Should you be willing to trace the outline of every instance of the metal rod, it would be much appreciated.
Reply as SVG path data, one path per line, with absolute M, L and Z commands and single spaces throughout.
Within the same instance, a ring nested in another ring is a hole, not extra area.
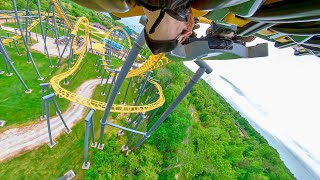
M 54 98 L 55 97 L 52 97 L 52 101 L 56 109 L 56 111 L 60 118 L 63 123 L 63 124 L 67 130 L 67 133 L 70 133 L 71 131 L 64 120 L 63 115 L 62 117 L 61 111 L 60 111 L 58 106 Z
M 106 121 L 106 123 L 104 124 L 109 125 L 116 128 L 124 130 L 138 134 L 143 135 L 147 134 L 144 132 L 142 132 L 134 130 L 121 126 L 118 125 L 110 122 Z M 101 149 L 99 146 L 98 149 Z M 100 144 L 99 145 L 100 147 Z
M 137 96 L 133 104 L 134 107 L 138 102 L 142 94 L 142 92 L 143 92 L 147 82 L 148 82 L 148 78 L 149 78 L 152 72 L 153 71 L 149 71 L 146 75 L 144 81 L 141 85 L 141 87 Z M 129 120 L 131 118 L 132 114 L 132 112 L 129 116 Z
M 19 48 L 18 48 L 16 40 L 14 39 L 13 41 L 16 49 L 18 53 L 19 56 L 21 56 L 21 54 Z
M 58 29 L 56 21 L 55 12 L 55 8 L 52 8 L 53 16 L 53 20 L 54 28 L 56 39 L 56 44 L 59 56 L 59 58 L 61 54 L 60 53 L 60 49 L 58 44 L 58 40 L 59 36 L 57 29 Z
M 24 81 L 21 77 L 17 70 L 15 68 L 8 54 L 7 53 L 7 52 L 4 45 L 3 44 L 1 37 L 0 38 L 0 49 L 1 53 L 4 57 L 4 61 L 7 61 L 10 66 L 17 77 L 26 90 L 26 93 L 31 93 L 31 88 L 30 90 Z
M 146 117 L 144 114 L 141 114 L 137 123 L 134 128 L 134 130 L 137 130 L 140 124 Z M 132 132 L 127 141 L 124 147 L 127 148 L 128 148 L 129 144 L 131 141 L 134 135 L 134 133 Z
M 103 90 L 101 94 L 104 95 L 105 93 L 106 87 L 108 82 L 111 75 L 111 72 L 109 72 L 108 75 L 106 82 L 104 85 L 104 86 Z
M 48 103 L 49 99 L 44 100 L 46 101 L 46 115 L 47 125 L 49 138 L 50 142 L 50 146 L 53 146 L 54 144 L 51 133 L 50 122 L 50 117 L 49 102 Z
M 176 107 L 190 91 L 192 88 L 197 82 L 201 77 L 207 70 L 206 68 L 200 66 L 200 67 L 193 76 L 185 87 L 178 96 L 167 109 L 156 122 L 149 130 L 143 138 L 133 147 L 132 151 L 136 150 L 151 134 L 153 131 L 157 129 L 160 125 L 171 113 Z
M 104 67 L 104 71 L 102 77 L 101 75 L 101 80 L 100 85 L 102 85 L 104 78 L 104 77 L 106 73 L 106 69 Z
M 20 23 L 19 16 L 17 10 L 16 1 L 14 0 L 12 0 L 13 6 L 15 13 L 16 18 L 18 25 L 21 35 L 22 38 L 27 52 L 28 60 L 31 61 L 32 64 L 38 76 L 38 80 L 43 80 L 43 79 L 40 74 L 38 70 L 31 54 L 29 50 L 29 48 L 26 40 L 23 34 L 23 31 Z
M 44 52 L 47 56 L 50 64 L 50 67 L 53 67 L 52 61 L 48 51 L 47 45 L 45 39 L 45 31 L 44 33 L 42 18 L 41 13 L 41 9 L 40 0 L 37 0 L 37 7 L 39 18 L 39 23 L 42 37 L 44 44 Z
M 125 102 L 128 92 L 130 85 L 133 79 L 133 77 L 131 77 L 128 83 L 124 97 L 122 104 L 125 104 Z
M 57 65 L 57 67 L 59 67 L 64 54 L 64 52 L 65 52 L 70 41 L 71 39 L 73 41 L 74 36 L 75 35 L 71 34 L 70 39 L 69 37 L 64 48 L 59 58 Z M 70 48 L 72 48 L 71 46 Z
M 149 125 L 150 124 L 157 113 L 159 109 L 158 107 L 152 114 L 151 117 L 150 117 L 147 125 Z
M 104 114 L 100 122 L 101 126 L 100 134 L 100 138 L 99 149 L 103 149 L 104 128 L 107 123 L 107 119 L 109 115 L 112 105 L 118 93 L 123 82 L 129 71 L 140 51 L 143 47 L 145 42 L 144 34 L 143 30 L 135 42 L 127 58 L 122 67 L 112 92 L 107 104 Z
M 113 77 L 112 81 L 108 90 L 108 92 L 105 99 L 105 102 L 108 100 L 110 93 L 115 81 L 117 76 L 117 72 L 115 72 Z

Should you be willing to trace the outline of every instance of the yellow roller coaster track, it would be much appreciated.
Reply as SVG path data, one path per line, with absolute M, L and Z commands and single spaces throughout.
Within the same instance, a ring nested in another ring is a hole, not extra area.
M 76 35 L 78 30 L 80 26 L 85 26 L 85 34 L 83 48 L 78 49 L 79 55 L 78 59 L 73 67 L 67 71 L 51 78 L 50 83 L 56 94 L 61 96 L 71 101 L 85 106 L 91 108 L 98 110 L 105 110 L 107 103 L 87 98 L 77 94 L 71 92 L 65 89 L 60 86 L 60 82 L 66 78 L 74 73 L 79 67 L 85 54 L 86 50 L 89 40 L 89 22 L 87 18 L 81 17 L 74 26 L 72 33 L 74 35 Z M 112 107 L 111 112 L 134 113 L 142 112 L 144 113 L 151 110 L 155 109 L 163 105 L 165 98 L 164 98 L 161 86 L 153 80 L 148 81 L 155 86 L 158 91 L 159 97 L 156 101 L 150 104 L 141 106 L 137 106 L 121 105 L 113 104 Z M 112 30 L 121 29 L 118 27 Z M 109 30 L 109 35 L 111 32 Z
M 84 17 L 79 18 L 75 25 L 73 26 L 63 11 L 60 7 L 58 0 L 50 0 L 53 4 L 56 10 L 60 17 L 64 20 L 67 27 L 72 30 L 71 34 L 76 35 L 79 29 L 84 30 L 80 28 L 80 26 L 84 27 L 85 34 L 84 39 L 84 43 L 79 49 L 75 44 L 73 47 L 74 53 L 78 55 L 78 59 L 73 67 L 67 71 L 63 73 L 57 75 L 51 78 L 50 84 L 57 95 L 59 95 L 68 100 L 85 106 L 96 110 L 100 110 L 104 111 L 107 103 L 87 98 L 69 91 L 65 89 L 60 86 L 60 82 L 62 81 L 74 73 L 79 67 L 84 57 L 89 40 L 89 27 L 90 27 L 88 19 Z M 144 113 L 152 110 L 162 106 L 165 101 L 161 86 L 154 81 L 149 79 L 149 82 L 155 86 L 158 91 L 159 98 L 154 102 L 150 104 L 141 106 L 119 105 L 113 103 L 112 107 L 111 112 L 132 113 L 136 113 L 140 112 Z M 141 75 L 146 72 L 163 66 L 172 63 L 162 54 L 150 56 L 148 60 L 140 67 L 136 69 L 130 70 L 126 78 L 128 78 L 136 76 Z M 126 36 L 128 40 L 129 47 L 131 48 L 131 42 L 130 37 L 125 30 L 120 27 L 113 27 L 106 33 L 104 33 L 104 37 L 108 38 L 112 32 L 118 30 L 123 32 Z M 36 19 L 28 28 L 29 32 L 39 23 L 39 19 Z M 16 36 L 12 38 L 18 39 L 22 37 L 21 36 Z M 42 19 L 43 19 L 47 16 L 43 16 Z
M 9 39 L 10 38 L 6 39 L 3 39 L 3 43 L 6 44 L 7 44 L 13 41 L 13 39 L 17 40 L 21 38 L 23 36 L 19 35 L 16 35 L 18 36 L 14 36 Z M 39 18 L 35 20 L 27 27 L 29 28 L 27 28 L 29 32 L 35 27 L 39 24 L 40 20 Z M 43 21 L 46 17 L 44 16 L 43 16 L 41 17 Z
M 6 44 L 10 43 L 14 41 L 15 40 L 13 39 L 18 40 L 23 36 L 19 35 L 14 36 L 9 38 L 5 38 L 2 40 L 4 44 Z M 40 20 L 40 18 L 39 18 L 35 20 L 28 26 L 28 30 L 29 32 L 39 24 Z M 16 17 L 12 16 L 8 16 L 8 14 L 0 14 L 0 17 L 5 17 L 14 19 Z M 47 16 L 48 14 L 45 12 L 41 12 L 41 19 L 44 20 Z M 37 14 L 39 12 L 37 11 L 32 11 L 33 14 Z M 76 19 L 76 17 L 69 15 L 68 16 L 74 19 Z M 49 17 L 52 17 L 53 15 L 53 13 L 49 13 Z M 21 16 L 24 14 L 20 13 L 19 12 L 19 16 Z M 60 9 L 59 13 L 61 11 Z M 58 15 L 61 16 L 61 14 Z M 49 23 L 52 24 L 52 22 Z M 63 17 L 62 19 L 64 20 Z

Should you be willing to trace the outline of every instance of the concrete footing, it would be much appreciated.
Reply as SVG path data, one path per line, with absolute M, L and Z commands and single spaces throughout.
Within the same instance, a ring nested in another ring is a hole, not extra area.
M 104 146 L 104 144 L 99 144 L 97 148 L 97 149 L 102 150 L 103 150 Z
M 128 147 L 124 147 L 126 146 L 124 144 L 121 148 L 121 152 L 125 152 L 128 151 Z
M 25 94 L 29 94 L 33 92 L 32 91 L 31 89 L 28 90 L 27 91 L 26 89 Z
M 126 152 L 126 156 L 130 156 L 129 155 L 131 152 L 131 150 L 129 150 Z
M 118 131 L 118 136 L 120 136 L 120 137 L 124 135 L 124 132 L 121 130 Z
M 64 176 L 66 180 L 70 180 L 75 177 L 75 174 L 73 170 L 69 170 L 68 172 L 64 174 Z
M 66 133 L 69 134 L 73 131 L 71 129 L 68 131 L 67 129 Z
M 82 166 L 82 169 L 86 169 L 85 170 L 89 169 L 90 165 L 90 162 L 84 162 Z
M 2 120 L 0 120 L 0 127 L 3 127 L 5 125 L 6 121 Z
M 41 120 L 46 120 L 46 115 L 42 116 L 44 117 L 40 116 L 40 120 L 43 121 Z
M 97 146 L 97 142 L 93 142 L 95 143 L 91 143 L 91 147 L 94 148 L 98 147 Z
M 48 143 L 48 146 L 51 148 L 53 148 L 56 144 L 57 143 L 53 141 L 53 144 Z

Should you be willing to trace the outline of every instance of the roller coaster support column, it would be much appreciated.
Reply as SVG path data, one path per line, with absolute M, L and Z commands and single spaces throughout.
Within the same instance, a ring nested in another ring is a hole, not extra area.
M 12 76 L 12 72 L 11 74 L 10 69 L 8 66 L 8 62 L 7 58 L 3 55 L 4 58 L 3 58 L 6 70 L 7 71 L 6 76 Z M 1 42 L 2 44 L 2 40 L 1 38 Z M 4 48 L 5 48 L 5 47 L 4 46 Z M 1 52 L 2 52 L 2 51 L 1 50 Z
M 23 32 L 20 22 L 18 13 L 17 9 L 16 2 L 15 0 L 12 0 L 15 16 L 17 21 L 19 30 L 20 30 L 21 36 L 25 46 L 27 53 L 28 58 L 28 62 L 32 61 L 31 62 L 38 76 L 38 80 L 43 80 L 43 76 L 42 78 L 38 70 L 31 54 L 29 50 L 29 48 L 27 42 L 23 33 Z
M 49 144 L 48 144 L 51 149 L 56 143 L 53 141 L 51 132 L 50 121 L 50 112 L 49 103 L 48 99 L 45 98 L 50 98 L 46 96 L 50 96 L 48 95 L 43 97 L 42 96 L 43 101 L 45 100 L 46 102 L 46 114 L 47 124 L 49 139 Z
M 28 30 L 28 23 L 29 17 L 28 16 L 30 16 L 29 10 L 30 4 L 30 0 L 27 0 L 26 7 L 26 14 L 27 18 L 26 16 L 25 22 L 25 26 L 26 36 L 26 41 L 28 45 L 28 33 L 29 35 Z M 32 43 L 32 39 L 31 39 L 30 39 L 31 45 Z M 30 35 L 30 38 L 32 37 Z
M 10 38 L 10 34 L 12 34 L 10 32 L 6 32 L 8 38 Z M 9 47 L 12 48 L 11 42 L 9 42 Z
M 41 98 L 43 98 L 45 96 L 44 91 L 45 93 L 45 89 L 47 89 L 48 93 L 51 94 L 50 85 L 49 83 L 42 83 L 40 84 L 41 88 L 41 96 L 42 94 Z M 40 120 L 44 120 L 46 117 L 44 114 L 45 110 L 44 109 L 45 103 L 43 99 L 40 99 L 43 101 L 41 102 L 42 108 L 42 113 L 40 117 Z
M 84 162 L 82 166 L 82 169 L 89 169 L 90 165 L 90 162 L 88 162 L 88 154 L 89 138 L 89 132 L 91 129 L 91 133 L 92 135 L 95 133 L 92 131 L 93 127 L 93 123 L 92 125 L 93 119 L 93 115 L 95 111 L 94 109 L 91 109 L 85 119 L 84 119 L 86 124 L 85 131 L 84 148 Z M 96 144 L 93 137 L 93 141 L 91 146 L 95 144 Z
M 134 123 L 132 122 L 135 122 L 138 117 L 141 117 L 139 116 L 143 113 L 138 113 L 134 116 L 135 117 L 131 119 L 133 120 L 129 120 L 127 117 L 126 121 L 129 123 L 124 127 L 127 128 L 132 124 Z M 123 129 L 120 129 L 118 132 L 118 136 L 120 136 L 124 135 L 124 133 Z
M 164 121 L 171 113 L 176 107 L 184 98 L 190 91 L 192 88 L 198 81 L 205 72 L 208 74 L 209 74 L 212 72 L 212 68 L 203 61 L 195 61 L 195 62 L 199 67 L 199 68 L 190 80 L 189 82 L 181 92 L 178 96 L 167 109 L 155 123 L 141 140 L 135 145 L 131 151 L 133 151 L 137 149 L 146 139 L 150 137 L 151 133 L 157 129 L 161 123 L 165 122 Z
M 0 51 L 3 56 L 4 61 L 8 63 L 19 80 L 26 90 L 25 93 L 31 93 L 32 91 L 33 90 L 29 89 L 21 77 L 18 72 L 15 68 L 8 54 L 7 53 L 7 52 L 4 45 L 3 45 L 1 37 L 0 38 Z
M 65 51 L 66 51 L 67 48 L 69 43 L 70 43 L 71 39 L 73 42 L 73 38 L 76 36 L 72 34 L 71 33 L 70 38 L 69 37 L 64 48 L 59 58 L 59 60 L 57 64 L 57 67 L 59 67 L 62 59 Z M 69 47 L 72 48 L 72 47 L 73 46 Z M 69 67 L 69 64 L 68 65 Z
M 91 36 L 92 31 L 90 29 L 89 34 L 89 41 L 90 45 L 91 53 L 93 53 L 92 45 Z
M 119 91 L 121 86 L 129 71 L 134 62 L 134 61 L 137 57 L 140 51 L 143 47 L 145 42 L 144 34 L 143 30 L 135 42 L 127 58 L 122 67 L 116 82 L 113 90 L 109 99 L 105 110 L 104 115 L 101 120 L 101 124 L 100 141 L 98 148 L 102 150 L 104 146 L 103 142 L 104 134 L 104 128 L 107 123 L 106 123 L 113 103 Z
M 48 50 L 47 45 L 45 41 L 45 37 L 44 32 L 42 19 L 41 12 L 40 0 L 37 0 L 37 7 L 39 18 L 39 23 L 41 32 L 42 38 L 44 42 L 44 54 L 46 54 L 48 58 L 50 65 L 50 67 L 54 67 L 53 66 Z
M 133 77 L 131 77 L 128 83 L 124 97 L 123 102 L 120 104 L 125 104 L 125 102 L 129 88 L 131 83 L 133 79 Z
M 104 68 L 104 70 L 103 74 L 101 78 L 100 86 L 102 86 L 105 75 L 108 69 Z M 108 77 L 109 77 L 109 76 L 108 75 Z M 106 82 L 107 84 L 107 81 Z
M 59 56 L 61 55 L 60 53 L 59 42 L 58 44 L 59 32 L 57 30 L 59 29 L 56 22 L 55 12 L 55 8 L 52 8 L 53 17 L 52 20 L 53 18 L 54 31 L 56 38 L 56 44 Z
M 97 66 L 99 66 L 98 65 L 100 54 L 98 51 L 97 54 L 96 60 L 94 65 Z M 98 71 L 98 67 L 97 67 L 96 72 Z
M 68 71 L 70 68 L 70 64 L 72 60 L 73 62 L 73 46 L 75 35 L 74 34 L 70 34 L 71 42 L 70 46 L 70 50 L 68 60 L 68 69 L 67 67 Z
M 53 104 L 55 108 L 56 112 L 60 118 L 63 124 L 66 129 L 66 133 L 69 134 L 71 133 L 71 128 L 70 130 L 64 120 L 62 115 L 54 98 L 55 97 L 55 93 L 50 93 L 52 94 L 47 95 L 41 98 L 45 101 L 46 101 L 46 115 L 48 131 L 50 143 L 49 142 L 49 147 L 52 148 L 55 144 L 55 143 L 52 138 L 50 124 L 50 109 L 49 102 L 51 101 Z
M 49 5 L 47 12 L 46 21 L 45 32 L 44 37 L 44 41 L 46 44 L 46 40 L 48 33 L 48 29 L 50 28 L 48 28 L 50 21 L 49 16 L 50 18 L 49 14 L 50 16 L 50 10 L 52 5 L 50 2 Z
M 152 114 L 148 121 L 148 124 L 146 125 L 149 125 L 157 113 L 159 109 L 158 107 Z
M 140 90 L 137 97 L 136 98 L 134 105 L 135 104 L 136 105 L 139 99 L 144 91 L 145 87 L 152 72 L 153 71 L 149 71 L 146 75 L 143 83 L 141 86 Z
M 135 133 L 131 132 L 131 134 L 127 141 L 125 145 L 121 147 L 121 151 L 124 152 L 128 150 L 128 147 Z M 142 113 L 139 117 L 139 119 L 137 123 L 134 128 L 134 130 L 137 130 L 141 122 L 146 119 L 146 116 L 143 114 Z
M 112 81 L 108 90 L 108 92 L 105 99 L 105 102 L 108 100 L 111 90 L 116 80 L 118 72 L 116 71 L 115 70 L 114 75 Z
M 18 53 L 18 57 L 19 56 L 23 55 L 21 54 L 19 49 L 17 45 L 17 40 L 15 39 L 13 39 L 14 44 L 16 49 Z
M 103 61 L 107 61 L 108 62 L 109 61 L 110 63 L 110 60 L 104 60 L 102 59 L 98 61 L 100 61 L 99 65 L 100 63 L 100 68 L 99 69 L 97 78 L 101 78 L 101 73 L 102 69 L 106 66 L 108 67 L 113 66 L 108 64 L 103 64 Z
M 101 95 L 105 95 L 105 93 L 106 87 L 110 77 L 111 77 L 111 71 L 110 73 L 109 71 L 108 76 L 106 80 L 106 84 L 105 82 L 103 90 L 101 93 Z
M 109 64 L 103 64 L 102 66 L 104 67 L 104 71 L 101 77 L 101 83 L 100 84 L 101 86 L 104 79 L 106 72 L 107 69 L 103 66 L 107 66 L 108 68 Z M 101 74 L 98 74 L 98 78 L 99 76 Z M 108 61 L 107 59 L 106 61 Z
M 141 84 L 141 87 L 137 96 L 133 104 L 133 106 L 135 106 L 139 100 L 143 92 L 145 87 L 152 72 L 153 71 L 149 71 L 145 76 L 144 82 Z M 131 113 L 128 118 L 130 121 L 132 114 L 132 113 Z

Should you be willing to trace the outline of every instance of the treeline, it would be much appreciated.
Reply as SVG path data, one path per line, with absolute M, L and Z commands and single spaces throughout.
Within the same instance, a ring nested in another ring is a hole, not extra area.
M 284 165 L 275 149 L 268 145 L 265 139 L 256 132 L 239 113 L 232 109 L 229 104 L 208 85 L 203 80 L 195 86 L 191 92 L 166 120 L 136 152 L 132 153 L 127 157 L 118 151 L 124 143 L 123 138 L 118 138 L 114 135 L 110 135 L 103 151 L 94 151 L 93 156 L 92 165 L 86 174 L 86 179 L 109 179 L 114 178 L 147 179 L 173 179 L 177 176 L 182 179 L 295 179 L 290 172 Z M 192 73 L 184 67 L 182 63 L 175 63 L 155 71 L 154 75 L 160 82 L 164 90 L 164 94 L 166 98 L 166 103 L 160 109 L 155 119 L 146 126 L 142 127 L 141 131 L 148 130 L 180 92 L 188 81 Z M 237 121 L 243 130 L 247 131 L 247 136 L 243 135 L 235 124 Z M 192 122 L 191 111 L 195 111 L 194 114 L 196 120 Z M 133 140 L 135 144 L 138 139 Z
M 189 98 L 190 103 L 194 105 L 199 114 L 199 122 L 194 122 L 192 130 L 191 143 L 187 148 L 184 155 L 180 158 L 185 162 L 185 166 L 182 166 L 182 171 L 186 178 L 191 178 L 206 177 L 216 179 L 294 179 L 294 177 L 281 160 L 276 150 L 272 148 L 262 136 L 252 128 L 246 120 L 237 112 L 219 95 L 207 84 L 202 80 L 193 89 Z M 248 135 L 243 134 L 235 124 L 237 122 Z

